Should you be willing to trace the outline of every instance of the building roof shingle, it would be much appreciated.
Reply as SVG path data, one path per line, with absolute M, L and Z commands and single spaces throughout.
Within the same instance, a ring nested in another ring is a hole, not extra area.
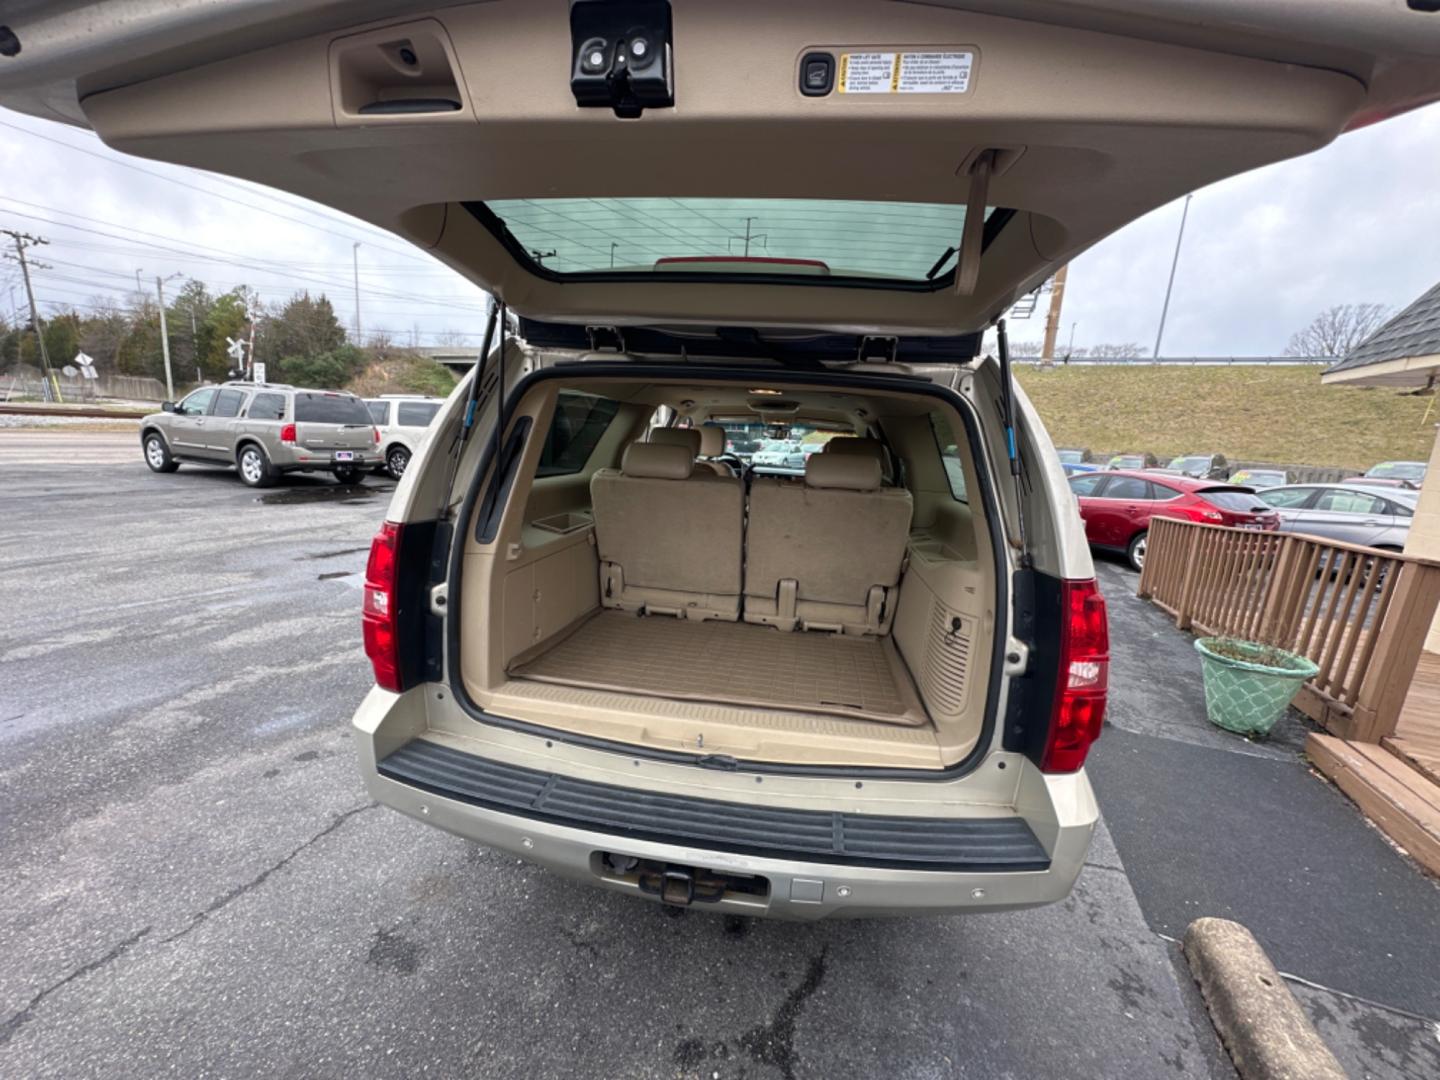
M 1341 360 L 1327 370 L 1325 374 L 1356 369 L 1384 362 L 1440 354 L 1440 282 L 1385 323 Z

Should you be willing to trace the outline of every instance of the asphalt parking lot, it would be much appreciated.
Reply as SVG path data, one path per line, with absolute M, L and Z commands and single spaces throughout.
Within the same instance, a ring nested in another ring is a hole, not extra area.
M 348 717 L 371 683 L 358 633 L 359 574 L 392 485 L 372 478 L 352 488 L 304 476 L 256 493 L 226 472 L 186 466 L 173 476 L 151 475 L 128 435 L 0 432 L 0 594 L 3 697 L 0 719 L 0 1075 L 685 1077 L 1233 1077 L 1171 940 L 1182 928 L 1184 882 L 1156 783 L 1184 789 L 1188 753 L 1282 764 L 1333 808 L 1346 865 L 1389 888 L 1403 935 L 1428 916 L 1432 942 L 1397 943 L 1405 958 L 1389 969 L 1414 1018 L 1369 992 L 1367 968 L 1361 989 L 1337 990 L 1323 949 L 1304 976 L 1322 986 L 1305 1002 L 1357 1075 L 1408 1076 L 1440 1065 L 1430 1002 L 1416 998 L 1433 955 L 1439 891 L 1385 845 L 1341 799 L 1303 771 L 1288 743 L 1235 755 L 1187 722 L 1168 729 L 1144 698 L 1121 703 L 1095 757 L 1096 785 L 1121 847 L 1102 826 L 1074 895 L 1060 906 L 1004 915 L 804 925 L 745 921 L 666 909 L 570 883 L 396 815 L 368 801 L 351 758 Z M 1192 914 L 1244 914 L 1264 882 L 1204 897 Z M 1137 764 L 1180 754 L 1175 773 L 1130 785 Z M 1134 589 L 1128 572 L 1104 566 L 1106 592 Z M 1116 669 L 1145 681 L 1141 660 Z

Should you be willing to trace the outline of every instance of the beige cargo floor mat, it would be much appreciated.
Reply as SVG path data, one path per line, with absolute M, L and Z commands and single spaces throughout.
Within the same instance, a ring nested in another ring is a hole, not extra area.
M 602 611 L 584 623 L 552 648 L 511 670 L 512 676 L 538 681 L 696 701 L 706 701 L 825 714 L 914 726 L 928 720 L 890 639 L 844 637 L 820 632 L 787 632 L 743 622 L 691 621 L 661 616 L 640 617 L 630 612 Z

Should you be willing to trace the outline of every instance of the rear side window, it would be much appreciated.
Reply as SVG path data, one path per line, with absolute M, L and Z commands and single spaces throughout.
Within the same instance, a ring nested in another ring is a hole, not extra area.
M 1379 498 L 1362 493 L 1344 490 L 1330 490 L 1323 492 L 1316 501 L 1314 509 L 1318 511 L 1363 514 L 1384 514 L 1385 501 Z
M 414 402 L 401 402 L 398 407 L 398 424 L 402 426 L 427 427 L 440 408 L 439 403 Z
M 1134 477 L 1112 477 L 1104 493 L 1103 498 L 1137 501 L 1152 501 L 1151 487 L 1147 481 Z
M 295 420 L 299 422 L 320 423 L 359 426 L 371 426 L 373 422 L 369 410 L 358 398 L 346 395 L 319 393 L 297 392 L 295 396 Z
M 1153 481 L 1150 482 L 1151 492 L 1151 496 L 1154 500 L 1161 501 L 1168 501 L 1178 497 L 1183 493 L 1179 490 L 1164 484 Z
M 285 411 L 285 400 L 283 395 L 270 393 L 259 393 L 253 398 L 247 414 L 249 419 L 260 420 L 283 420 Z
M 930 418 L 932 429 L 940 454 L 952 495 L 957 501 L 968 504 L 968 495 L 962 461 L 954 435 L 949 425 L 941 416 L 932 413 Z
M 1259 495 L 1260 500 L 1275 508 L 1295 509 L 1303 506 L 1309 501 L 1314 493 L 1314 488 L 1301 487 L 1268 489 Z
M 540 477 L 575 474 L 584 468 L 600 439 L 618 412 L 619 403 L 602 397 L 571 391 L 562 391 L 539 459 L 536 475 Z
M 1413 516 L 1413 512 L 1412 508 L 1404 504 L 1387 501 L 1385 502 L 1386 508 L 1386 512 L 1394 516 L 1408 518 Z
M 390 403 L 385 401 L 372 401 L 366 403 L 370 413 L 373 423 L 380 426 L 387 426 Z
M 245 396 L 243 391 L 228 389 L 218 391 L 211 415 L 218 417 L 234 417 L 239 415 Z

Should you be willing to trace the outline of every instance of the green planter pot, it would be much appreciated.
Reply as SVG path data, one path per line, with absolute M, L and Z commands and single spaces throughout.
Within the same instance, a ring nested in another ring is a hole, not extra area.
M 1251 642 L 1222 638 L 1202 638 L 1195 641 L 1195 650 L 1201 654 L 1207 713 L 1211 722 L 1224 729 L 1251 737 L 1262 738 L 1267 736 L 1304 682 L 1318 673 L 1318 666 L 1303 656 Z

